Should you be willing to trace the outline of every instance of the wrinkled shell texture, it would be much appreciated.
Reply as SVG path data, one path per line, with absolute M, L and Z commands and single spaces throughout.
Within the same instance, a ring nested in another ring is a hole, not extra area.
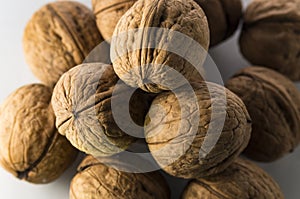
M 121 17 L 128 11 L 137 0 L 92 0 L 92 4 L 94 15 L 95 15 L 98 28 L 101 34 L 106 41 L 108 41 L 111 39 L 116 26 Z
M 209 32 L 207 20 L 205 15 L 201 8 L 192 0 L 139 0 L 130 8 L 120 20 L 117 25 L 114 34 L 114 40 L 112 41 L 111 56 L 115 72 L 125 83 L 133 87 L 139 87 L 148 92 L 158 93 L 163 90 L 170 90 L 170 87 L 178 87 L 186 83 L 182 78 L 175 77 L 166 66 L 176 70 L 188 80 L 195 74 L 196 68 L 201 68 L 209 45 Z M 194 63 L 187 62 L 187 57 L 192 58 Z M 156 27 L 156 30 L 146 28 Z M 171 49 L 177 51 L 176 54 Z M 138 33 L 135 29 L 139 29 Z
M 158 172 L 142 173 L 139 174 L 122 172 L 107 166 L 99 162 L 98 160 L 88 156 L 81 164 L 78 169 L 77 175 L 73 179 L 71 185 L 70 195 L 70 199 L 97 199 L 101 198 L 110 199 L 135 199 L 139 198 L 148 199 L 166 199 L 170 198 L 169 191 L 167 184 L 162 176 Z
M 23 40 L 24 51 L 26 59 L 34 75 L 47 85 L 52 86 L 56 83 L 62 74 L 71 68 L 83 62 L 85 58 L 95 46 L 102 42 L 102 38 L 97 28 L 93 13 L 88 8 L 81 4 L 73 1 L 57 1 L 59 2 L 50 3 L 43 7 L 34 14 L 28 23 L 25 29 Z
M 182 199 L 221 199 L 219 198 L 234 199 L 238 198 L 241 199 L 284 199 L 283 193 L 277 183 L 267 173 L 257 166 L 249 161 L 241 159 L 237 159 L 231 166 L 222 173 L 216 176 L 209 177 L 205 179 L 198 179 L 191 181 L 185 190 Z
M 209 26 L 210 34 L 210 46 L 214 46 L 220 43 L 228 38 L 233 35 L 237 28 L 242 14 L 242 4 L 241 0 L 195 0 L 203 10 L 206 14 Z
M 146 141 L 153 156 L 162 169 L 173 176 L 185 178 L 192 178 L 212 175 L 221 172 L 229 166 L 233 161 L 244 149 L 247 145 L 250 138 L 251 126 L 251 121 L 247 111 L 242 101 L 234 94 L 221 86 L 211 83 L 202 82 L 194 84 L 195 94 L 198 100 L 199 112 L 198 112 L 196 103 L 190 100 L 192 98 L 191 93 L 186 91 L 184 86 L 177 93 L 177 98 L 172 92 L 166 92 L 158 95 L 153 102 L 146 118 L 146 123 L 148 124 L 145 128 Z M 206 156 L 201 156 L 202 149 L 209 149 L 203 148 L 204 142 L 206 147 L 213 147 L 208 151 Z M 198 121 L 193 121 L 192 116 L 199 113 Z M 180 107 L 179 100 L 183 102 L 182 107 Z M 206 85 L 210 85 L 209 93 Z M 216 144 L 212 141 L 217 137 Z M 210 136 L 207 133 L 211 127 Z M 197 132 L 193 134 L 193 127 Z M 220 136 L 218 137 L 218 131 Z
M 268 1 L 264 0 L 255 0 L 248 6 L 245 12 L 243 30 L 240 39 L 240 49 L 245 58 L 249 60 L 252 64 L 257 65 L 266 66 L 278 71 L 293 80 L 300 80 L 299 64 L 300 60 L 300 46 L 299 42 L 300 38 L 300 29 L 298 25 L 300 18 L 300 0 L 289 0 L 285 1 L 279 0 L 272 0 Z
M 111 103 L 113 97 L 117 102 L 115 110 L 122 110 L 123 106 L 129 106 L 130 116 L 136 124 L 143 126 L 145 116 L 148 110 L 146 105 L 151 106 L 140 90 L 133 94 L 129 105 L 124 100 L 130 93 L 127 86 L 122 82 L 115 88 L 119 79 L 115 74 L 111 65 L 99 63 L 83 64 L 75 67 L 63 75 L 55 87 L 52 101 L 55 114 L 57 116 L 56 125 L 60 133 L 68 138 L 69 141 L 77 148 L 82 151 L 95 156 L 103 156 L 115 154 L 125 149 L 137 139 L 122 131 L 115 122 Z M 123 111 L 119 111 L 116 116 L 123 118 Z M 138 133 L 143 135 L 143 132 Z
M 53 111 L 51 107 L 50 102 L 52 92 L 49 88 L 39 84 L 33 84 L 20 88 L 10 95 L 0 107 L 0 162 L 1 166 L 14 175 L 19 178 L 34 183 L 48 183 L 59 177 L 65 170 L 75 159 L 77 152 L 67 140 L 56 131 L 55 124 L 55 119 Z
M 253 121 L 253 127 L 251 139 L 249 145 L 245 151 L 246 155 L 251 158 L 260 161 L 273 161 L 281 157 L 295 148 L 299 144 L 300 138 L 300 93 L 291 81 L 282 75 L 270 69 L 259 67 L 248 67 L 237 73 L 227 82 L 226 87 L 238 95 L 242 99 L 246 106 Z

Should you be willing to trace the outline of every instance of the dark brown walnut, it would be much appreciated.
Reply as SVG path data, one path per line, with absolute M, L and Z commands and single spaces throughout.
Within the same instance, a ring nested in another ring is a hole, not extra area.
M 205 199 L 221 199 L 219 198 L 234 199 L 238 198 L 241 199 L 284 199 L 283 193 L 278 185 L 271 176 L 270 176 L 264 171 L 252 162 L 241 159 L 237 159 L 231 166 L 222 173 L 218 175 L 209 177 L 204 179 L 196 179 L 190 182 L 186 188 L 183 194 L 182 199 L 194 199 L 198 198 Z
M 54 93 L 52 99 L 53 106 L 56 117 L 56 125 L 60 133 L 65 136 L 78 149 L 94 156 L 105 156 L 114 154 L 122 151 L 126 149 L 139 137 L 143 137 L 143 127 L 144 119 L 150 105 L 149 96 L 140 90 L 135 91 L 131 97 L 133 89 L 121 82 L 115 74 L 112 66 L 100 63 L 94 63 L 92 64 L 83 64 L 75 67 L 70 70 L 61 77 L 54 89 Z M 140 126 L 140 128 L 131 128 L 134 124 Z M 130 99 L 129 104 L 125 99 Z M 132 119 L 133 124 L 128 122 Z M 118 119 L 119 123 L 116 123 L 116 118 Z M 128 106 L 129 111 L 125 112 Z M 125 116 L 128 112 L 128 117 Z
M 55 117 L 50 103 L 52 92 L 48 87 L 40 84 L 31 84 L 18 89 L 7 98 L 0 107 L 0 163 L 2 167 L 20 179 L 33 183 L 49 183 L 57 178 L 72 164 L 76 157 L 77 151 L 64 137 L 60 135 L 55 127 Z
M 95 15 L 98 28 L 102 35 L 105 40 L 108 41 L 111 39 L 116 25 L 120 19 L 127 11 L 137 0 L 92 0 L 92 4 L 94 15 Z
M 52 86 L 56 83 L 62 74 L 75 66 L 82 63 L 91 50 L 103 40 L 97 28 L 95 20 L 92 11 L 83 5 L 74 1 L 59 1 L 57 2 L 49 3 L 38 10 L 32 17 L 26 26 L 23 38 L 24 53 L 27 61 L 34 75 L 47 85 Z
M 102 163 L 97 159 L 96 159 L 91 156 L 87 156 L 83 161 L 79 167 L 77 175 L 73 179 L 71 183 L 70 192 L 70 199 L 96 199 L 100 198 L 111 199 L 135 199 L 139 198 L 148 199 L 166 199 L 170 198 L 169 189 L 167 183 L 159 172 L 139 173 L 130 173 L 124 172 Z M 126 165 L 131 167 L 133 165 Z
M 209 30 L 206 16 L 198 4 L 192 0 L 139 0 L 127 11 L 119 21 L 115 29 L 113 39 L 111 43 L 111 58 L 115 72 L 125 83 L 133 87 L 139 87 L 145 91 L 157 93 L 164 90 L 169 90 L 183 85 L 197 73 L 196 68 L 200 70 L 204 61 L 209 44 Z
M 242 15 L 242 4 L 241 0 L 195 0 L 200 6 L 206 14 L 209 26 L 210 34 L 210 46 L 214 46 L 220 43 L 228 38 L 233 35 L 233 34 L 237 29 L 240 20 Z
M 176 91 L 176 95 L 171 92 L 160 93 L 153 101 L 146 119 L 145 135 L 150 150 L 154 158 L 164 171 L 174 176 L 184 178 L 193 178 L 207 176 L 216 174 L 225 170 L 245 148 L 248 144 L 250 138 L 251 128 L 251 121 L 244 104 L 237 96 L 225 88 L 216 84 L 206 82 L 192 83 L 195 92 L 195 96 L 185 87 L 180 88 Z
M 259 67 L 247 67 L 234 75 L 227 83 L 226 87 L 238 95 L 242 99 L 246 106 L 253 121 L 253 125 L 251 139 L 249 144 L 244 153 L 253 160 L 270 162 L 278 159 L 294 149 L 300 143 L 300 93 L 292 82 L 282 75 L 270 69 Z
M 300 21 L 300 0 L 289 0 L 285 1 L 279 0 L 272 0 L 268 1 L 264 0 L 255 0 L 250 3 L 244 14 L 244 23 L 242 33 L 240 37 L 240 49 L 245 58 L 249 60 L 252 64 L 266 66 L 275 70 L 283 74 L 293 80 L 300 80 L 300 72 L 299 68 L 300 56 L 300 47 L 299 43 L 300 35 L 300 29 L 298 25 Z

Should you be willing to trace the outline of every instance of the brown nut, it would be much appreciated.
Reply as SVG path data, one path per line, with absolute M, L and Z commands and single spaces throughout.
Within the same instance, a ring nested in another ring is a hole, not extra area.
M 176 95 L 170 92 L 161 93 L 153 101 L 146 119 L 145 135 L 150 150 L 154 158 L 164 171 L 176 177 L 189 178 L 194 178 L 212 175 L 221 172 L 228 167 L 247 145 L 250 138 L 251 126 L 250 118 L 243 102 L 234 94 L 225 88 L 216 84 L 205 82 L 193 83 L 196 98 L 194 102 L 192 93 L 185 87 L 180 88 L 176 91 Z
M 241 159 L 237 159 L 231 166 L 222 173 L 218 175 L 209 177 L 204 179 L 196 179 L 190 182 L 186 188 L 183 194 L 182 199 L 190 199 L 201 198 L 218 199 L 222 198 L 235 199 L 237 198 L 242 199 L 284 199 L 283 193 L 278 185 L 271 176 L 270 176 L 264 171 L 252 162 Z
M 98 160 L 91 156 L 87 156 L 83 161 L 79 167 L 77 175 L 73 179 L 71 183 L 70 192 L 70 199 L 94 199 L 98 198 L 113 199 L 135 199 L 139 198 L 148 199 L 166 199 L 170 198 L 169 188 L 166 182 L 159 172 L 139 173 L 130 173 L 124 172 L 102 163 Z M 133 165 L 126 165 L 131 167 Z
M 280 158 L 287 153 L 293 150 L 300 143 L 300 93 L 292 82 L 282 75 L 270 69 L 261 67 L 247 67 L 234 75 L 227 83 L 226 87 L 238 95 L 242 99 L 246 106 L 253 121 L 253 125 L 251 139 L 245 153 L 248 157 L 255 160 L 268 162 L 276 160 Z
M 26 59 L 34 75 L 47 85 L 52 86 L 56 83 L 62 74 L 75 66 L 82 63 L 91 50 L 103 40 L 97 28 L 93 14 L 88 8 L 81 4 L 73 1 L 59 1 L 45 5 L 34 14 L 28 23 L 25 29 L 23 40 L 24 51 Z
M 150 105 L 145 95 L 141 90 L 137 90 L 132 96 L 128 105 L 126 99 L 131 96 L 132 88 L 128 87 L 123 82 L 118 83 L 118 78 L 115 74 L 111 65 L 99 63 L 83 64 L 75 67 L 70 70 L 61 77 L 54 89 L 54 93 L 52 99 L 53 107 L 56 117 L 56 125 L 60 133 L 65 136 L 75 147 L 84 152 L 96 156 L 105 156 L 114 154 L 122 151 L 128 148 L 128 146 L 134 142 L 138 136 L 143 136 L 143 127 L 144 119 Z M 129 111 L 133 121 L 141 127 L 136 132 L 132 132 L 131 129 L 121 129 L 118 125 L 131 126 L 126 117 L 126 111 L 124 108 L 129 107 Z M 117 124 L 115 118 L 122 120 Z M 113 116 L 113 110 L 117 112 Z M 112 106 L 112 99 L 115 102 Z
M 92 5 L 94 14 L 96 18 L 97 25 L 100 32 L 105 40 L 108 41 L 111 39 L 116 25 L 120 19 L 127 11 L 137 0 L 92 0 Z
M 252 64 L 266 66 L 275 70 L 285 75 L 293 80 L 300 80 L 300 72 L 299 68 L 300 56 L 300 46 L 299 42 L 300 36 L 300 29 L 297 22 L 300 20 L 300 0 L 286 0 L 288 1 L 276 0 L 269 1 L 263 0 L 254 0 L 248 6 L 244 14 L 244 23 L 242 33 L 240 37 L 240 49 L 245 58 L 249 60 Z
M 125 13 L 116 26 L 113 39 L 111 43 L 111 58 L 115 72 L 125 83 L 133 87 L 139 87 L 145 91 L 155 93 L 184 85 L 191 77 L 195 75 L 196 68 L 201 68 L 206 55 L 209 44 L 209 31 L 206 17 L 200 6 L 192 0 L 139 0 Z M 182 76 L 186 78 L 179 78 Z
M 72 164 L 76 157 L 77 151 L 65 138 L 58 133 L 55 127 L 55 117 L 50 103 L 52 92 L 48 87 L 40 84 L 32 84 L 20 88 L 9 96 L 0 107 L 0 162 L 1 166 L 18 178 L 33 183 L 49 183 L 57 178 Z
M 220 43 L 228 38 L 233 35 L 233 33 L 237 30 L 242 13 L 242 4 L 241 0 L 229 0 L 231 1 L 225 0 L 195 0 L 200 6 L 206 14 L 209 26 L 210 34 L 210 46 L 214 46 Z

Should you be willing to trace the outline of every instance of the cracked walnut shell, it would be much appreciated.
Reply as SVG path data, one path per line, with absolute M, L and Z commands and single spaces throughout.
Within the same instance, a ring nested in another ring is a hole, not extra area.
M 278 185 L 273 178 L 255 164 L 249 161 L 241 159 L 237 159 L 233 164 L 222 173 L 217 175 L 206 178 L 200 179 L 196 179 L 190 182 L 186 188 L 183 194 L 182 199 L 189 199 L 202 198 L 217 199 L 224 198 L 233 199 L 237 198 L 242 199 L 284 199 L 283 193 Z
M 76 148 L 88 154 L 95 156 L 108 156 L 123 151 L 136 141 L 137 137 L 143 136 L 143 127 L 144 119 L 150 105 L 148 97 L 140 89 L 133 93 L 133 89 L 125 85 L 115 74 L 111 65 L 99 63 L 91 63 L 76 66 L 63 75 L 55 87 L 52 99 L 53 106 L 56 117 L 56 125 L 60 133 L 65 136 Z M 135 125 L 141 126 L 136 131 L 132 130 L 137 128 L 130 128 Z M 132 117 L 134 124 L 130 123 Z M 131 96 L 130 101 L 126 101 Z M 129 112 L 129 116 L 125 114 Z M 115 120 L 118 119 L 119 124 Z
M 101 34 L 106 41 L 108 41 L 111 39 L 116 25 L 120 19 L 127 11 L 137 0 L 92 0 L 92 4 L 94 15 L 95 15 L 98 28 Z
M 246 147 L 250 138 L 251 128 L 251 121 L 245 106 L 241 100 L 234 94 L 225 88 L 216 84 L 207 82 L 193 83 L 195 97 L 192 92 L 186 87 L 181 87 L 175 92 L 165 92 L 158 95 L 153 101 L 146 119 L 145 136 L 150 150 L 154 158 L 164 171 L 176 177 L 189 178 L 203 177 L 216 174 L 225 170 Z
M 72 1 L 59 1 L 57 2 L 49 3 L 38 10 L 32 17 L 26 26 L 23 38 L 23 44 L 26 60 L 35 76 L 48 86 L 54 86 L 62 74 L 71 68 L 83 62 L 88 54 L 103 40 L 97 28 L 95 20 L 92 11 L 80 3 Z
M 77 175 L 73 179 L 71 183 L 70 192 L 70 199 L 94 199 L 98 198 L 113 199 L 135 199 L 139 198 L 146 199 L 166 199 L 170 198 L 169 188 L 166 182 L 163 177 L 158 171 L 146 173 L 130 173 L 121 171 L 101 162 L 101 160 L 96 159 L 91 156 L 87 156 L 83 161 L 79 167 Z M 132 167 L 134 165 L 126 165 L 126 163 L 119 162 L 126 166 Z
M 242 31 L 239 42 L 241 51 L 245 58 L 250 61 L 254 65 L 259 65 L 268 67 L 281 73 L 293 80 L 300 80 L 300 72 L 299 68 L 300 58 L 300 46 L 299 42 L 300 38 L 300 30 L 299 26 L 300 16 L 300 0 L 285 0 L 287 1 L 279 0 L 253 0 L 248 6 L 244 14 L 244 22 Z
M 8 97 L 0 107 L 0 163 L 2 167 L 20 179 L 33 183 L 48 183 L 59 177 L 73 162 L 77 155 L 77 151 L 64 137 L 60 135 L 55 127 L 55 117 L 50 103 L 52 92 L 48 87 L 40 84 L 31 84 L 18 89 Z
M 239 96 L 245 104 L 253 121 L 252 134 L 249 144 L 244 153 L 250 158 L 259 161 L 270 162 L 278 159 L 294 149 L 300 143 L 300 93 L 293 83 L 288 79 L 282 75 L 270 69 L 262 67 L 247 67 L 234 75 L 227 83 L 226 87 Z
M 116 26 L 111 44 L 111 58 L 115 72 L 126 84 L 134 87 L 138 87 L 148 92 L 158 93 L 164 90 L 169 90 L 186 84 L 186 80 L 190 80 L 196 74 L 198 74 L 197 70 L 201 71 L 202 65 L 206 57 L 207 51 L 209 44 L 209 30 L 206 16 L 198 4 L 192 0 L 139 0 L 125 13 Z

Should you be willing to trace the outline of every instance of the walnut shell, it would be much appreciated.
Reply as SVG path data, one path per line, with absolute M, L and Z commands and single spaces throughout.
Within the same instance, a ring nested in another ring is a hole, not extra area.
M 278 185 L 273 178 L 255 164 L 249 161 L 241 159 L 237 159 L 231 166 L 222 173 L 218 175 L 209 177 L 204 179 L 196 179 L 190 182 L 186 188 L 183 194 L 182 199 L 189 199 L 202 198 L 217 199 L 224 198 L 233 199 L 237 198 L 242 199 L 284 199 L 283 193 Z
M 75 66 L 82 63 L 91 50 L 103 40 L 97 28 L 93 13 L 86 7 L 78 2 L 70 1 L 59 1 L 57 2 L 49 3 L 38 10 L 32 17 L 26 26 L 23 38 L 23 46 L 26 59 L 34 75 L 47 85 L 52 86 L 56 83 L 62 74 Z
M 300 0 L 286 0 L 288 1 L 276 0 L 267 1 L 265 0 L 255 0 L 249 4 L 244 14 L 244 23 L 242 33 L 240 37 L 240 49 L 245 58 L 249 60 L 252 64 L 266 66 L 275 70 L 283 74 L 293 80 L 300 80 L 300 72 L 299 68 L 300 56 L 299 44 L 300 34 L 300 29 L 297 22 L 300 20 Z
M 247 67 L 234 75 L 226 84 L 227 88 L 234 92 L 242 99 L 246 106 L 253 121 L 253 125 L 251 139 L 245 153 L 248 157 L 255 160 L 268 162 L 276 160 L 295 148 L 300 143 L 300 93 L 293 83 L 288 79 L 282 75 L 270 69 L 261 67 Z
M 143 90 L 150 92 L 157 93 L 164 90 L 170 90 L 170 87 L 176 88 L 185 84 L 185 79 L 190 80 L 193 75 L 197 74 L 196 68 L 200 70 L 202 64 L 206 57 L 206 53 L 209 45 L 209 31 L 206 17 L 200 6 L 192 0 L 139 0 L 127 11 L 119 21 L 115 29 L 113 39 L 111 43 L 111 58 L 115 72 L 125 83 L 133 87 L 139 87 Z M 171 69 L 186 77 L 181 79 L 173 73 Z M 192 59 L 194 63 L 189 63 Z
M 53 107 L 56 117 L 56 125 L 60 133 L 65 136 L 75 147 L 84 152 L 96 156 L 105 156 L 117 153 L 127 149 L 129 145 L 135 142 L 136 138 L 123 131 L 123 129 L 120 129 L 115 120 L 112 109 L 119 111 L 117 117 L 123 118 L 124 107 L 129 106 L 130 116 L 137 125 L 143 126 L 145 116 L 150 105 L 147 98 L 141 90 L 137 90 L 132 96 L 128 105 L 125 100 L 130 94 L 131 89 L 122 82 L 117 85 L 119 79 L 115 74 L 111 65 L 99 63 L 93 63 L 91 64 L 83 64 L 75 67 L 70 70 L 61 77 L 54 89 L 54 93 L 52 99 Z M 143 135 L 143 128 L 140 127 L 141 132 L 133 132 L 138 135 Z M 111 103 L 112 99 L 118 102 L 112 108 Z M 125 124 L 128 121 L 124 119 Z
M 229 0 L 231 1 L 225 0 L 195 0 L 200 6 L 203 10 L 207 17 L 210 33 L 210 47 L 214 46 L 220 43 L 228 38 L 233 35 L 233 33 L 237 30 L 242 13 L 242 4 L 241 0 Z
M 0 107 L 0 162 L 1 166 L 18 178 L 33 183 L 49 183 L 57 178 L 72 164 L 76 157 L 77 151 L 65 138 L 58 133 L 55 127 L 55 117 L 50 103 L 52 92 L 48 87 L 40 84 L 31 84 L 18 89 L 7 98 Z
M 184 87 L 177 90 L 176 95 L 170 92 L 161 93 L 153 101 L 146 119 L 145 135 L 150 150 L 154 158 L 164 171 L 176 177 L 189 178 L 194 178 L 212 175 L 221 172 L 228 167 L 247 145 L 250 138 L 251 126 L 251 121 L 244 104 L 237 96 L 225 88 L 216 84 L 205 82 L 201 82 L 193 84 L 197 102 L 191 100 L 193 97 L 192 93 Z M 207 85 L 210 87 L 209 91 Z
M 159 172 L 139 173 L 129 173 L 118 170 L 104 164 L 99 161 L 91 156 L 87 156 L 83 161 L 79 167 L 77 175 L 73 179 L 71 183 L 70 194 L 70 199 L 95 199 L 99 198 L 112 199 L 135 199 L 139 198 L 148 199 L 166 199 L 170 198 L 169 188 L 166 182 Z M 131 167 L 133 165 L 127 165 Z
M 120 19 L 127 11 L 137 0 L 92 0 L 92 4 L 94 15 L 95 15 L 98 28 L 103 37 L 106 41 L 109 41 L 112 37 L 116 25 Z

